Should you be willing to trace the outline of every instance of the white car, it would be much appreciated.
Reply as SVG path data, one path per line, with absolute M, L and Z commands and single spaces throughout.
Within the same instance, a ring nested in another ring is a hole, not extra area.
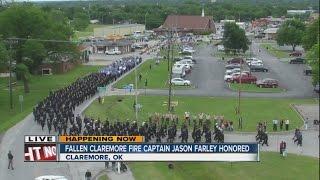
M 105 54 L 110 55 L 120 55 L 121 53 L 121 51 L 117 50 L 109 50 L 105 52 Z
M 173 78 L 172 80 L 171 78 L 171 82 L 173 85 L 184 86 L 190 86 L 191 84 L 192 83 L 188 80 L 185 80 L 181 78 Z
M 241 72 L 234 72 L 236 73 L 226 74 L 224 77 L 224 81 L 230 82 L 231 80 L 232 82 L 233 77 L 241 74 L 239 73 Z M 247 75 L 251 73 L 248 71 L 244 71 L 243 70 L 242 75 Z
M 192 61 L 193 57 L 194 56 L 184 56 L 183 59 L 191 59 Z
M 191 69 L 192 69 L 193 65 L 194 64 L 191 64 L 187 61 L 178 61 L 173 65 L 179 65 L 177 64 L 186 65 L 186 68 Z
M 36 180 L 69 180 L 63 176 L 49 175 L 44 175 L 46 176 L 41 176 L 34 179 Z
M 256 58 L 248 58 L 246 61 L 246 62 L 249 66 L 251 63 L 263 63 L 262 60 L 260 60 Z
M 233 68 L 235 69 L 230 69 L 226 70 L 225 74 L 231 74 L 236 72 L 240 72 L 240 68 Z
M 182 52 L 185 53 L 194 53 L 196 51 L 194 49 L 190 48 L 184 48 Z
M 251 62 L 247 65 L 252 66 L 264 66 L 262 62 L 258 62 L 252 61 L 254 62 Z
M 190 65 L 191 69 L 192 67 L 193 69 L 194 63 L 191 59 L 182 59 L 182 60 L 175 62 L 178 64 L 185 64 Z
M 224 51 L 225 49 L 223 45 L 218 45 L 217 47 L 218 51 Z

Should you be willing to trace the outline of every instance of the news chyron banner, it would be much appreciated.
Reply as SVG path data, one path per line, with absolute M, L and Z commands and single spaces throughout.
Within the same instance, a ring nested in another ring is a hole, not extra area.
M 184 143 L 144 143 L 144 138 L 141 136 L 56 136 L 25 136 L 25 161 L 72 161 L 76 162 L 119 161 L 234 161 L 252 161 L 254 162 L 259 161 L 259 144 L 255 143 L 221 143 L 223 144 L 192 143 L 188 144 Z

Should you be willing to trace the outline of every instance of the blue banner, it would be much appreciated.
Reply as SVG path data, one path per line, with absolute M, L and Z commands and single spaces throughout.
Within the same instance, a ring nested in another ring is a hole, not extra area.
M 68 143 L 59 144 L 59 153 L 248 153 L 254 153 L 254 154 L 258 153 L 258 143 L 238 143 L 232 144 L 228 143 L 220 144 L 183 144 L 179 143 L 171 144 L 120 144 L 88 143 L 78 143 L 76 144 L 72 143 L 66 144 Z

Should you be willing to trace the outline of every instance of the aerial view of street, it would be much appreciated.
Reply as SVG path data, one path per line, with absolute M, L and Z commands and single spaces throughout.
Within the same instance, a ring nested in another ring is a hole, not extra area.
M 92 1 L 64 0 L 46 0 L 14 1 L 0 0 L 0 180 L 201 180 L 265 180 L 269 179 L 280 180 L 315 180 L 319 179 L 319 14 L 319 2 L 315 0 L 291 0 L 267 1 L 237 0 L 96 0 Z

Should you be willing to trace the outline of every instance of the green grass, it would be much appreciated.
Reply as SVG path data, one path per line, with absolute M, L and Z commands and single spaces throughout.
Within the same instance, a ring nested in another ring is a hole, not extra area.
M 103 175 L 99 177 L 98 180 L 109 180 L 108 176 L 107 175 Z
M 290 119 L 290 129 L 302 126 L 303 123 L 297 113 L 291 108 L 290 104 L 316 104 L 317 102 L 313 99 L 280 99 L 258 98 L 242 98 L 241 103 L 241 111 L 243 119 L 243 127 L 242 131 L 249 131 L 254 132 L 256 128 L 256 124 L 260 121 L 267 121 L 268 125 L 267 127 L 270 132 L 273 118 L 284 119 Z M 172 101 L 177 101 L 178 105 L 175 109 L 175 114 L 179 115 L 179 119 L 182 119 L 185 111 L 191 112 L 191 115 L 195 115 L 201 112 L 207 113 L 213 115 L 224 115 L 225 119 L 234 121 L 236 130 L 238 130 L 236 124 L 238 117 L 235 113 L 235 108 L 238 104 L 238 98 L 206 97 L 188 97 L 174 96 Z M 135 117 L 134 109 L 133 108 L 134 96 L 110 96 L 105 98 L 105 104 L 101 105 L 96 101 L 91 104 L 84 112 L 85 115 L 97 119 L 106 120 L 107 116 L 111 120 L 118 119 L 124 121 L 128 119 L 132 121 Z M 148 119 L 149 115 L 155 112 L 163 113 L 167 112 L 167 106 L 164 102 L 168 102 L 168 97 L 164 96 L 138 96 L 138 103 L 142 105 L 142 109 L 139 113 L 139 122 L 145 121 Z M 122 99 L 122 101 L 118 103 L 118 99 Z
M 138 88 L 140 89 L 144 89 L 145 87 L 145 81 L 147 78 L 147 89 L 167 89 L 168 87 L 168 75 L 169 77 L 168 69 L 168 65 L 166 60 L 161 60 L 159 64 L 160 65 L 156 65 L 155 60 L 151 59 L 146 61 L 138 67 L 137 72 L 137 79 L 141 73 L 142 77 L 141 81 L 140 82 L 138 78 Z M 127 75 L 122 79 L 115 84 L 114 87 L 118 88 L 122 88 L 127 85 L 130 84 L 135 84 L 135 72 L 133 71 Z M 182 88 L 191 88 L 186 86 L 182 86 L 180 87 L 176 86 L 175 89 Z M 152 68 L 150 70 L 150 66 L 151 64 Z
M 262 47 L 265 49 L 271 54 L 276 57 L 280 59 L 283 58 L 290 58 L 289 53 L 292 51 L 287 51 L 278 49 L 276 46 L 276 44 L 272 44 L 268 43 L 270 44 L 261 44 L 261 48 Z
M 9 92 L 7 86 L 8 82 L 8 78 L 0 78 L 0 112 L 1 116 L 0 121 L 0 133 L 3 132 L 17 123 L 23 119 L 27 115 L 31 112 L 34 106 L 48 95 L 50 90 L 58 89 L 66 86 L 73 82 L 78 78 L 87 74 L 91 72 L 96 72 L 102 66 L 82 66 L 80 65 L 68 73 L 48 76 L 32 76 L 30 82 L 30 94 L 25 94 L 23 90 L 23 83 L 19 81 L 13 90 L 13 99 L 14 109 L 10 110 Z M 19 95 L 24 95 L 23 110 L 24 111 L 20 112 Z
M 240 84 L 232 83 L 230 83 L 230 89 L 234 91 L 238 91 L 240 86 L 241 90 L 241 91 L 248 92 L 254 92 L 273 93 L 282 92 L 285 90 L 280 88 L 279 87 L 275 88 L 260 88 L 258 87 L 254 84 L 241 84 L 241 87 Z
M 169 170 L 166 162 L 136 162 L 128 164 L 130 167 L 136 180 L 147 180 L 151 179 L 156 180 L 196 180 L 194 179 L 203 180 L 211 179 L 214 180 L 271 180 L 299 180 L 303 179 L 308 180 L 319 180 L 319 160 L 315 158 L 290 154 L 289 153 L 287 158 L 285 159 L 280 158 L 279 153 L 271 152 L 261 152 L 260 155 L 261 162 L 235 162 L 231 163 L 227 162 L 178 162 L 174 163 L 174 170 Z

